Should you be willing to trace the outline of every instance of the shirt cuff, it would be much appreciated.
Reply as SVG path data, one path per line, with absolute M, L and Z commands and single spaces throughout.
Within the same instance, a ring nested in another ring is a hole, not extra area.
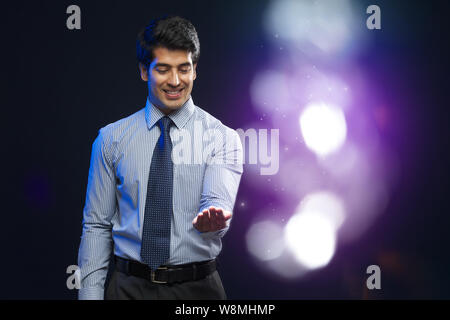
M 85 288 L 81 288 L 78 293 L 78 299 L 81 300 L 104 300 L 104 290 L 103 288 L 95 287 L 87 287 Z

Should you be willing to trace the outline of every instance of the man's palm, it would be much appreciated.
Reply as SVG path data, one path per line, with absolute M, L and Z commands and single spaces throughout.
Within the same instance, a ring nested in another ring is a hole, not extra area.
M 230 219 L 232 215 L 232 213 L 228 211 L 223 210 L 222 208 L 217 208 L 212 206 L 208 208 L 210 209 L 205 209 L 196 216 L 192 222 L 193 226 L 200 232 L 208 232 L 217 231 L 222 229 L 226 227 L 226 221 Z

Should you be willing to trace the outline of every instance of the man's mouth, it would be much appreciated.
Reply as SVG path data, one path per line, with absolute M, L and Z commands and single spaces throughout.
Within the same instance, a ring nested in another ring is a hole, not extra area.
M 175 90 L 169 90 L 163 89 L 163 90 L 165 94 L 168 99 L 176 99 L 180 97 L 181 97 L 182 91 L 185 89 L 183 88 Z

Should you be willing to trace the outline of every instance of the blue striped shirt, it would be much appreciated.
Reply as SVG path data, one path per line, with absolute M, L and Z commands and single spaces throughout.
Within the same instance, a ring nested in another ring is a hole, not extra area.
M 83 212 L 82 234 L 77 263 L 80 268 L 81 284 L 79 299 L 104 299 L 104 283 L 106 278 L 111 252 L 120 257 L 141 262 L 140 252 L 147 188 L 151 161 L 154 148 L 161 133 L 157 121 L 165 115 L 147 100 L 146 106 L 132 115 L 101 128 L 93 144 L 92 149 L 85 205 Z M 173 214 L 171 220 L 171 238 L 170 257 L 166 264 L 174 265 L 213 259 L 220 253 L 222 246 L 221 239 L 228 229 L 231 219 L 227 221 L 227 227 L 219 231 L 200 233 L 192 226 L 192 221 L 199 212 L 211 206 L 221 207 L 225 210 L 233 210 L 240 180 L 243 170 L 243 160 L 242 145 L 238 134 L 205 111 L 194 105 L 191 97 L 181 108 L 169 115 L 173 122 L 170 132 L 173 147 L 172 158 L 174 163 L 173 188 Z

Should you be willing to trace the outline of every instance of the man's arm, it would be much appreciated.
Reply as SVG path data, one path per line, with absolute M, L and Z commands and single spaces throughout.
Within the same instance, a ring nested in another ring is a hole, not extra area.
M 203 238 L 207 239 L 223 237 L 229 228 L 232 217 L 232 212 L 236 198 L 241 177 L 243 170 L 243 156 L 242 145 L 238 134 L 233 130 L 229 129 L 222 138 L 223 144 L 216 148 L 211 163 L 207 165 L 203 183 L 203 189 L 200 204 L 200 209 L 198 214 L 193 221 L 194 227 L 199 231 Z
M 109 262 L 113 247 L 112 232 L 112 225 L 111 221 L 116 211 L 116 197 L 115 192 L 116 188 L 115 177 L 109 152 L 106 147 L 105 134 L 104 129 L 101 129 L 98 136 L 93 144 L 92 149 L 85 206 L 83 212 L 83 228 L 78 258 L 78 263 L 81 273 L 81 288 L 78 294 L 79 300 L 100 300 L 104 299 L 104 285 L 108 269 Z

